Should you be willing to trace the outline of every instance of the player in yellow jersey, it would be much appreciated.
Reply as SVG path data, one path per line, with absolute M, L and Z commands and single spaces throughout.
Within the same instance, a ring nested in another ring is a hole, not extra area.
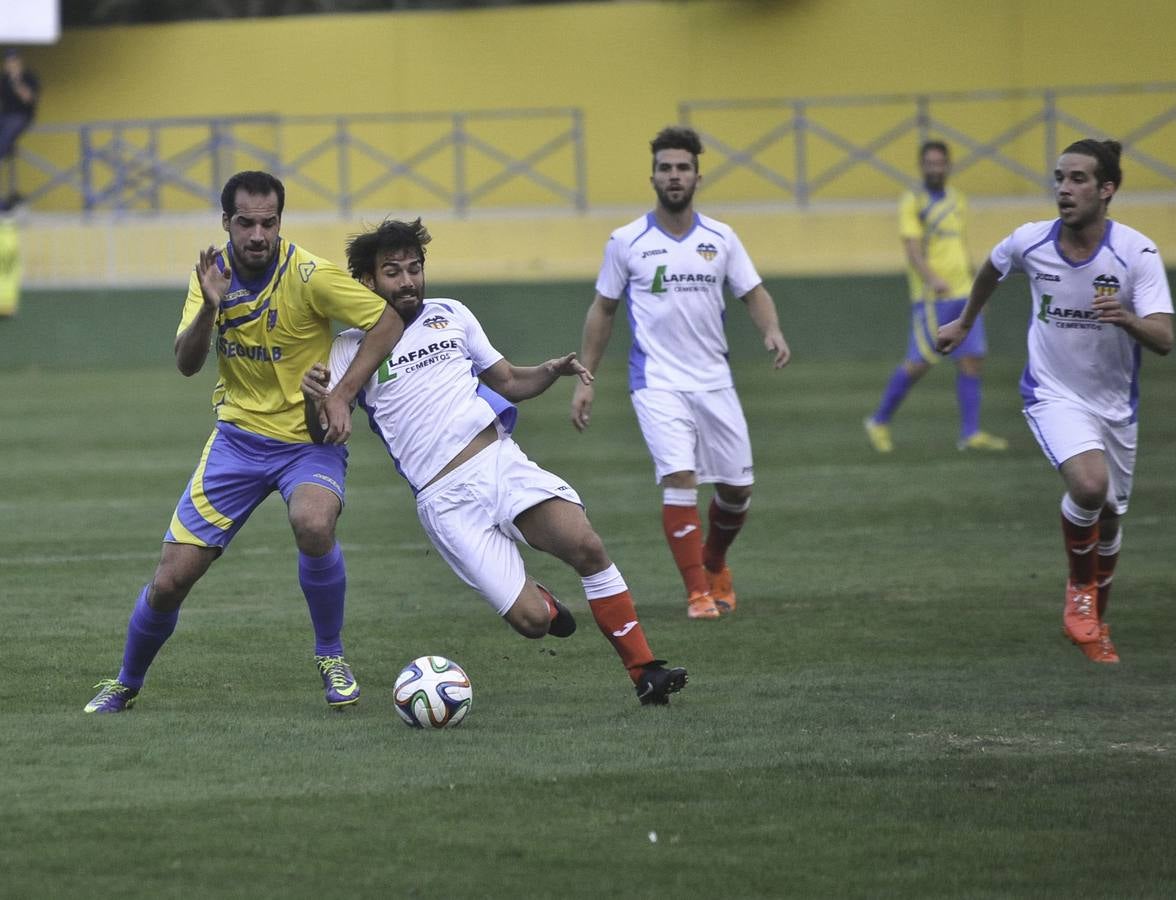
M 235 174 L 221 191 L 222 225 L 229 237 L 226 247 L 203 250 L 193 273 L 174 346 L 178 369 L 187 376 L 197 373 L 215 346 L 219 378 L 212 397 L 218 420 L 166 531 L 161 558 L 151 581 L 142 589 L 130 618 L 122 666 L 117 677 L 99 682 L 99 693 L 85 706 L 85 712 L 119 712 L 133 705 L 153 660 L 176 626 L 180 604 L 256 508 L 275 489 L 283 496 L 299 553 L 299 578 L 315 632 L 315 657 L 329 706 L 342 707 L 357 702 L 360 690 L 344 658 L 341 638 L 346 578 L 343 558 L 334 533 L 343 502 L 351 401 L 403 333 L 402 319 L 383 300 L 336 266 L 288 242 L 280 233 L 285 194 L 281 181 L 268 173 L 251 171 Z M 368 332 L 357 356 L 323 405 L 328 425 L 324 444 L 314 444 L 305 424 L 301 374 L 328 355 L 333 337 L 332 319 Z
M 906 253 L 911 302 L 911 330 L 906 358 L 892 373 L 876 411 L 863 422 L 873 449 L 886 454 L 894 449 L 888 423 L 909 391 L 939 359 L 935 349 L 938 326 L 958 318 L 971 287 L 972 273 L 965 238 L 966 198 L 947 184 L 951 166 L 949 149 L 943 141 L 926 141 L 919 150 L 923 188 L 905 193 L 900 202 L 900 236 Z M 960 417 L 958 449 L 1005 450 L 1008 442 L 979 428 L 982 364 L 987 351 L 983 321 L 978 321 L 966 341 L 950 354 L 957 364 L 957 395 Z

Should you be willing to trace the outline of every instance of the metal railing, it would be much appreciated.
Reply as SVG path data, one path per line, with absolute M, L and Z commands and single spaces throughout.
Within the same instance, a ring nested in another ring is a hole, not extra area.
M 322 209 L 347 214 L 357 208 L 446 208 L 462 216 L 477 209 L 550 204 L 583 210 L 587 205 L 583 115 L 577 107 L 327 116 L 258 116 L 95 121 L 72 125 L 37 126 L 22 136 L 8 174 L 10 189 L 41 208 L 68 211 L 151 211 L 216 208 L 223 182 L 235 171 L 257 167 L 278 174 L 289 188 L 300 187 L 309 202 L 299 202 L 300 210 Z
M 583 211 L 589 207 L 584 116 L 579 107 L 331 116 L 261 116 L 104 121 L 34 127 L 19 139 L 17 157 L 6 166 L 9 186 L 38 210 L 97 212 L 203 211 L 217 206 L 221 185 L 233 171 L 255 167 L 275 172 L 299 195 L 298 210 L 350 214 L 357 209 L 444 209 L 463 217 L 479 211 L 544 208 Z M 1110 86 L 833 97 L 683 101 L 678 119 L 699 129 L 706 146 L 704 194 L 708 202 L 806 207 L 827 201 L 893 201 L 894 191 L 917 185 L 916 148 L 927 137 L 943 138 L 953 147 L 954 182 L 975 197 L 1035 196 L 1047 192 L 1058 150 L 1080 136 L 1113 137 L 1123 142 L 1127 190 L 1169 195 L 1176 189 L 1176 82 Z
M 916 147 L 927 138 L 947 140 L 953 150 L 953 177 L 971 193 L 1004 196 L 1050 190 L 1054 165 L 1061 148 L 1080 137 L 1114 138 L 1123 144 L 1125 162 L 1130 162 L 1126 185 L 1146 191 L 1176 190 L 1176 169 L 1167 161 L 1176 159 L 1176 82 L 1112 86 L 810 98 L 747 99 L 683 101 L 679 107 L 679 120 L 698 129 L 710 154 L 703 174 L 708 200 L 750 200 L 791 203 L 803 208 L 817 201 L 890 197 L 895 188 L 917 186 Z

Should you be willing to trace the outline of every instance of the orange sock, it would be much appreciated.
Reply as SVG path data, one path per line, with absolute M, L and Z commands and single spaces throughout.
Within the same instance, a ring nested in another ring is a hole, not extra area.
M 628 589 L 615 595 L 589 600 L 589 607 L 600 630 L 611 644 L 635 683 L 640 675 L 641 668 L 652 662 L 654 657 L 645 637 L 642 626 L 638 620 L 634 604 Z
M 1120 554 L 1117 552 L 1107 555 L 1098 554 L 1096 574 L 1097 582 L 1097 607 L 1100 620 L 1104 617 L 1109 601 L 1109 595 L 1117 562 Z
M 1061 519 L 1068 559 L 1070 580 L 1076 585 L 1093 585 L 1096 581 L 1097 554 L 1095 550 L 1099 537 L 1099 526 L 1097 520 L 1093 525 L 1085 526 L 1075 524 L 1063 515 Z
M 704 548 L 704 564 L 706 569 L 712 572 L 720 572 L 726 564 L 726 554 L 742 527 L 747 517 L 747 507 L 737 513 L 721 508 L 713 496 L 708 511 L 709 526 Z
M 696 506 L 682 506 L 662 505 L 663 529 L 672 554 L 680 573 L 688 595 L 707 591 L 710 587 L 703 568 L 702 529 L 701 520 Z

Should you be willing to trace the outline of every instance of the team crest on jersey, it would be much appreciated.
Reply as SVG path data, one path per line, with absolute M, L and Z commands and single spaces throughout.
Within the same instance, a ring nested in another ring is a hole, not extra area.
M 276 308 L 271 308 L 267 313 L 266 327 L 267 331 L 272 331 L 277 324 L 278 316 L 278 312 Z
M 308 283 L 312 274 L 316 268 L 316 263 L 312 261 L 310 261 L 299 264 L 298 269 L 300 275 L 304 283 Z
M 717 249 L 714 244 L 704 242 L 697 245 L 696 250 L 697 253 L 708 262 L 713 260 L 717 254 Z
M 1110 296 L 1117 293 L 1120 287 L 1120 283 L 1117 277 L 1113 275 L 1099 275 L 1093 280 L 1093 285 L 1096 297 L 1103 297 Z
M 437 314 L 429 317 L 422 321 L 422 325 L 438 330 L 446 329 L 449 325 L 449 321 L 442 315 Z

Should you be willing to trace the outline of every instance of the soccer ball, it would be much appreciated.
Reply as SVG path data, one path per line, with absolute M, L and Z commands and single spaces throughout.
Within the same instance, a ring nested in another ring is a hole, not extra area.
M 409 727 L 438 729 L 457 725 L 465 719 L 472 703 L 472 686 L 466 673 L 457 663 L 440 656 L 422 656 L 412 661 L 402 669 L 395 682 L 394 699 L 398 714 Z

